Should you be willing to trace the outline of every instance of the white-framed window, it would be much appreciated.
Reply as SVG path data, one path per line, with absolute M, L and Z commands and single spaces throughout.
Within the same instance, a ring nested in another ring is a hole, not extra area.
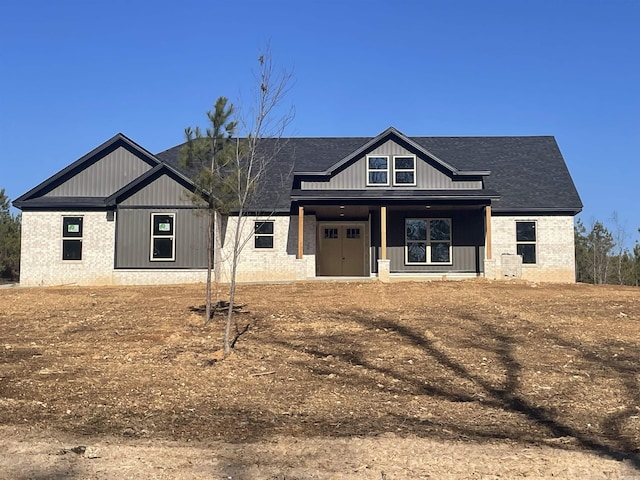
M 401 185 L 416 186 L 416 156 L 404 155 L 402 156 L 393 156 L 393 179 L 394 185 Z
M 83 216 L 66 216 L 62 218 L 62 259 L 66 261 L 77 261 L 82 260 L 83 221 Z
M 522 264 L 537 264 L 536 245 L 537 240 L 536 227 L 536 221 L 516 221 L 516 242 L 517 254 L 522 256 Z
M 369 155 L 366 157 L 367 167 L 367 186 L 385 186 L 389 185 L 389 156 L 373 155 Z
M 175 261 L 175 213 L 151 213 L 151 234 L 150 257 L 150 261 Z
M 257 249 L 274 249 L 274 221 L 255 221 L 254 226 L 254 247 Z
M 451 218 L 407 218 L 405 221 L 405 262 L 409 265 L 416 264 L 420 265 L 433 264 L 452 264 L 451 225 Z

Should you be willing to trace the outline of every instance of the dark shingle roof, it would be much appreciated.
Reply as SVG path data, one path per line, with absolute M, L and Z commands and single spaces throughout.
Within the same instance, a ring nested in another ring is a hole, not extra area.
M 500 199 L 492 202 L 493 212 L 563 212 L 577 214 L 583 207 L 572 179 L 554 138 L 549 136 L 529 136 L 525 137 L 407 137 L 411 141 L 460 171 L 491 171 L 490 175 L 485 178 L 485 188 L 500 194 Z M 265 185 L 266 190 L 260 202 L 265 205 L 276 205 L 276 210 L 289 210 L 294 172 L 324 172 L 372 140 L 372 137 L 337 137 L 332 138 L 292 138 L 280 139 L 282 146 L 276 159 L 271 163 Z M 178 158 L 181 144 L 156 155 L 156 157 L 188 175 L 194 172 L 186 172 L 180 167 Z M 265 143 L 267 149 L 273 144 Z

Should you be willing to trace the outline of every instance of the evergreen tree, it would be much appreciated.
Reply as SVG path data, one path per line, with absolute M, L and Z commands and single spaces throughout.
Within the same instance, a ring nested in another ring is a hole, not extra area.
M 195 205 L 206 205 L 208 217 L 207 240 L 207 266 L 205 324 L 212 319 L 212 270 L 215 277 L 216 293 L 216 306 L 219 299 L 220 270 L 222 242 L 221 218 L 233 208 L 234 198 L 230 191 L 226 175 L 230 161 L 232 145 L 230 141 L 237 127 L 237 121 L 232 120 L 234 109 L 232 104 L 227 105 L 227 97 L 218 97 L 213 110 L 206 113 L 210 125 L 203 134 L 199 127 L 185 129 L 186 144 L 180 152 L 180 162 L 183 167 L 196 170 L 195 183 L 199 190 L 191 197 Z
M 20 237 L 21 225 L 19 216 L 13 216 L 10 211 L 10 202 L 3 187 L 0 191 L 0 277 L 11 280 L 17 280 L 19 275 L 20 247 Z

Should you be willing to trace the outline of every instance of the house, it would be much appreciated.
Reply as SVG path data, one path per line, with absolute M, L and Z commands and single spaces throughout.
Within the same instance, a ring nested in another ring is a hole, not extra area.
M 383 282 L 404 278 L 521 278 L 533 281 L 575 282 L 573 217 L 582 210 L 582 203 L 553 136 L 511 137 L 409 137 L 391 127 L 373 138 L 287 138 L 265 177 L 266 192 L 241 227 L 249 240 L 242 254 L 238 272 L 238 281 L 287 281 L 331 277 L 377 278 Z M 178 166 L 179 146 L 154 155 L 120 133 L 14 201 L 14 205 L 22 211 L 21 285 L 97 284 L 102 285 L 187 283 L 205 281 L 207 216 L 192 204 L 189 193 L 195 190 L 189 175 Z M 231 232 L 238 218 L 232 215 L 224 219 L 226 237 L 220 257 L 228 258 Z M 220 262 L 223 278 L 228 275 L 225 261 Z

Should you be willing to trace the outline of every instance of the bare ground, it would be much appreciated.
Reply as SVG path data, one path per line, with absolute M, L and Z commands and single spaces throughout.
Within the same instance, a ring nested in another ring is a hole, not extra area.
M 239 336 L 233 356 L 220 359 L 222 323 L 219 319 L 205 327 L 200 315 L 191 311 L 203 302 L 203 286 L 0 289 L 0 478 L 69 478 L 382 479 L 447 478 L 640 478 L 640 290 L 636 288 L 470 281 L 386 284 L 335 282 L 240 286 L 239 299 L 244 308 L 236 318 Z

